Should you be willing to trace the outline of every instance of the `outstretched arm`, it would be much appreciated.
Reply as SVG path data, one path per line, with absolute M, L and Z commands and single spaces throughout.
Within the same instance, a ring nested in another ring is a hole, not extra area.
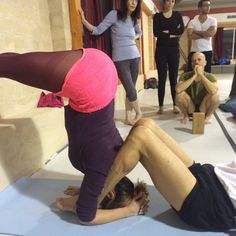
M 142 214 L 146 211 L 148 202 L 147 201 L 144 194 L 140 193 L 132 199 L 131 203 L 127 206 L 114 209 L 97 209 L 94 218 L 90 221 L 83 221 L 79 219 L 80 224 L 87 225 L 94 225 L 107 223 L 124 218 L 137 215 Z M 70 211 L 75 213 L 79 211 L 79 209 L 77 209 L 76 203 L 78 200 L 79 195 L 76 195 L 69 198 L 58 198 L 56 203 L 58 208 L 65 211 Z
M 80 8 L 78 11 L 81 17 L 82 24 L 91 32 L 92 32 L 94 28 L 94 24 L 93 26 L 90 22 L 87 21 L 84 15 L 84 11 Z
M 96 215 L 94 219 L 92 221 L 88 222 L 86 222 L 80 221 L 81 224 L 86 225 L 94 225 L 108 223 L 124 218 L 141 214 L 145 213 L 139 210 L 142 209 L 142 206 L 146 205 L 146 201 L 145 196 L 141 195 L 143 194 L 141 193 L 135 197 L 129 205 L 121 208 L 109 209 L 99 209 L 96 211 Z
M 103 20 L 98 26 L 95 26 L 88 22 L 85 18 L 84 13 L 82 9 L 79 9 L 79 14 L 80 12 L 82 22 L 85 27 L 94 35 L 100 35 L 104 32 L 116 22 L 117 18 L 117 12 L 114 10 L 110 11 Z

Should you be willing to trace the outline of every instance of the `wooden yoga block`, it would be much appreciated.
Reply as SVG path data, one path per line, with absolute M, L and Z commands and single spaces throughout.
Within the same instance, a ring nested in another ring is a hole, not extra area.
M 205 118 L 205 114 L 201 112 L 194 112 L 193 115 L 192 129 L 192 133 L 195 134 L 204 134 Z

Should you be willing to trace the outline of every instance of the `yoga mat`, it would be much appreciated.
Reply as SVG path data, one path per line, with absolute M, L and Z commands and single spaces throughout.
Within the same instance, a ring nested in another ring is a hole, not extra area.
M 28 236 L 66 236 L 109 236 L 113 235 L 118 236 L 142 236 L 151 235 L 149 236 L 160 235 L 170 236 L 177 235 L 181 236 L 190 235 L 204 235 L 208 236 L 219 235 L 234 235 L 234 232 L 203 232 L 190 227 L 181 221 L 168 204 L 155 189 L 154 186 L 149 186 L 150 196 L 150 207 L 148 213 L 144 216 L 137 216 L 127 218 L 103 225 L 91 226 L 85 226 L 79 225 L 75 214 L 58 210 L 55 206 L 54 201 L 58 196 L 62 196 L 63 190 L 69 185 L 79 185 L 80 181 L 70 180 L 48 179 L 40 179 L 27 177 L 23 177 L 0 193 L 0 233 L 9 235 Z

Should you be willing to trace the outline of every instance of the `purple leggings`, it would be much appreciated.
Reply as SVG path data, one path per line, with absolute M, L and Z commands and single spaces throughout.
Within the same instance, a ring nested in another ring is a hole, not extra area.
M 0 54 L 0 77 L 5 77 L 17 81 L 26 85 L 46 90 L 53 92 L 59 92 L 61 89 L 66 75 L 76 61 L 81 58 L 82 54 L 82 50 L 76 50 L 72 51 L 48 52 L 34 52 L 22 54 L 14 53 L 6 53 Z

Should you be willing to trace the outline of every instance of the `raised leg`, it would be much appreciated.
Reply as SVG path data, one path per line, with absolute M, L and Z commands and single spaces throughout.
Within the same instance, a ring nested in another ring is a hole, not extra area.
M 60 91 L 67 73 L 75 62 L 82 56 L 82 50 L 77 50 L 75 51 L 47 52 L 34 52 L 22 54 L 12 53 L 6 53 L 0 54 L 0 77 L 5 77 L 17 81 L 26 85 L 35 87 L 53 92 L 57 92 Z
M 188 167 L 192 165 L 193 164 L 193 160 L 192 159 L 178 143 L 169 135 L 162 129 L 156 124 L 154 120 L 147 118 L 143 118 L 135 124 L 138 126 L 143 126 L 151 130 L 170 150 L 175 153 L 176 156 Z

